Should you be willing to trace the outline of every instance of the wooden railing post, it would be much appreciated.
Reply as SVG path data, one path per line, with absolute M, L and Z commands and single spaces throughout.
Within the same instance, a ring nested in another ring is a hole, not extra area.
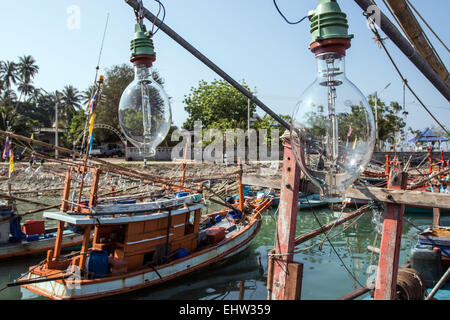
M 283 164 L 281 182 L 281 191 L 275 243 L 275 248 L 270 257 L 271 273 L 268 277 L 272 283 L 268 283 L 269 298 L 273 300 L 300 299 L 301 278 L 302 268 L 297 264 L 293 263 L 293 253 L 295 246 L 295 235 L 298 210 L 298 199 L 300 179 L 300 169 L 295 159 L 290 143 L 287 139 L 284 143 L 284 149 Z
M 397 275 L 398 271 L 403 219 L 405 204 L 400 204 L 384 203 L 385 208 L 385 212 L 380 250 L 374 300 L 394 300 L 396 297 Z M 393 189 L 406 189 L 408 178 L 407 172 L 399 172 L 393 171 L 390 178 L 390 187 Z

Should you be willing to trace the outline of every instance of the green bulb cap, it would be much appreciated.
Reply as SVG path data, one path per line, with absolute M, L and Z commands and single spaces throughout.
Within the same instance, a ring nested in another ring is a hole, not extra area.
M 151 66 L 156 59 L 156 54 L 154 50 L 154 46 L 153 41 L 147 32 L 145 25 L 135 24 L 135 34 L 134 38 L 131 43 L 130 47 L 132 55 L 130 61 L 135 65 L 141 64 L 145 64 Z
M 355 36 L 348 34 L 348 28 L 349 28 L 346 14 L 342 12 L 336 0 L 318 0 L 318 4 L 317 8 L 309 13 L 309 17 L 311 24 L 312 43 L 318 42 L 331 39 L 351 39 Z

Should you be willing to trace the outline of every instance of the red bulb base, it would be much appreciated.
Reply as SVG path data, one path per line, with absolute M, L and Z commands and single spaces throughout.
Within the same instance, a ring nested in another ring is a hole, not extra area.
M 154 55 L 138 55 L 136 56 L 132 56 L 130 60 L 133 64 L 134 66 L 141 65 L 145 65 L 148 67 L 152 67 L 153 62 L 156 60 L 156 56 Z
M 346 52 L 346 51 L 349 47 L 350 49 L 351 43 L 350 39 L 338 38 L 336 39 L 330 39 L 313 42 L 310 46 L 310 49 L 316 56 L 321 54 L 324 53 L 334 52 L 339 54 L 345 56 Z

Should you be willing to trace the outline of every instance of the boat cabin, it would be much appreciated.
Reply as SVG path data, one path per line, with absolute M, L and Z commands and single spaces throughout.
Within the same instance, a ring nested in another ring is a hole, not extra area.
M 76 266 L 95 277 L 109 274 L 129 272 L 141 268 L 159 265 L 188 254 L 196 250 L 202 209 L 206 206 L 201 202 L 202 198 L 200 194 L 190 194 L 186 192 L 179 192 L 158 200 L 149 202 L 138 202 L 137 197 L 119 197 L 99 199 L 95 197 L 97 190 L 100 171 L 95 168 L 90 199 L 88 206 L 70 205 L 66 190 L 70 188 L 70 172 L 66 176 L 66 183 L 61 212 L 44 212 L 44 218 L 59 220 L 55 247 L 47 253 L 46 269 L 56 269 L 63 270 L 71 266 Z M 74 257 L 64 258 L 60 256 L 62 234 L 66 224 L 82 232 L 84 236 L 80 253 Z

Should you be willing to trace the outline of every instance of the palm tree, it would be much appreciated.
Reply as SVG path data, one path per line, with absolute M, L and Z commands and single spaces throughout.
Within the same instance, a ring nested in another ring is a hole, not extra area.
M 36 65 L 36 60 L 30 55 L 24 55 L 23 57 L 19 57 L 19 63 L 17 63 L 17 70 L 20 76 L 25 83 L 30 83 L 31 81 L 39 71 L 39 66 Z
M 62 91 L 61 106 L 64 113 L 67 125 L 69 125 L 72 118 L 76 111 L 81 108 L 81 102 L 83 97 L 78 90 L 78 89 L 71 85 L 66 85 Z
M 17 88 L 20 93 L 19 102 L 21 99 L 22 95 L 26 97 L 25 98 L 29 96 L 33 93 L 35 89 L 31 82 L 21 81 L 20 82 Z
M 15 83 L 19 80 L 19 76 L 17 74 L 17 66 L 14 62 L 10 61 L 6 61 L 6 62 L 1 61 L 0 64 L 0 78 L 2 81 L 5 89 L 10 89 L 12 84 L 17 84 Z
M 1 105 L 6 107 L 15 105 L 16 99 L 17 101 L 17 96 L 15 92 L 13 90 L 9 89 L 3 91 L 1 96 L 0 99 L 0 103 Z

